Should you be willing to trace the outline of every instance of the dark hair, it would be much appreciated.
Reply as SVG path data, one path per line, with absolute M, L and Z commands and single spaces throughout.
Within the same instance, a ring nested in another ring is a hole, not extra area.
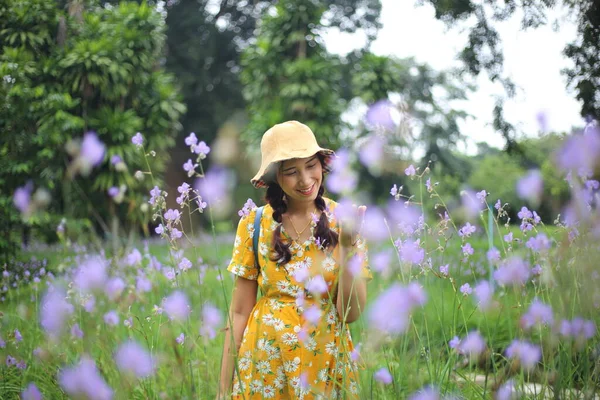
M 274 253 L 271 257 L 271 261 L 279 262 L 281 260 L 280 264 L 285 265 L 291 260 L 290 243 L 284 243 L 281 238 L 282 215 L 287 211 L 287 206 L 283 199 L 284 193 L 281 187 L 276 182 L 271 182 L 268 187 L 265 198 L 266 202 L 271 205 L 273 212 L 273 219 L 279 223 L 273 234 L 272 245 Z M 319 189 L 317 198 L 315 200 L 315 207 L 322 212 L 316 227 L 314 236 L 324 247 L 333 249 L 338 243 L 339 239 L 338 234 L 329 228 L 329 221 L 325 212 L 326 208 L 326 204 L 323 197 L 324 191 L 323 182 Z

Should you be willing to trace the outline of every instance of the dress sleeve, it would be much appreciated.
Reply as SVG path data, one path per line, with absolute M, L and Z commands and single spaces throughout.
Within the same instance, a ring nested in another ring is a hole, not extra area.
M 253 248 L 254 225 L 254 221 L 256 214 L 256 209 L 241 218 L 238 225 L 233 248 L 232 258 L 227 270 L 238 276 L 251 280 L 257 280 L 259 271 L 255 263 L 255 258 Z

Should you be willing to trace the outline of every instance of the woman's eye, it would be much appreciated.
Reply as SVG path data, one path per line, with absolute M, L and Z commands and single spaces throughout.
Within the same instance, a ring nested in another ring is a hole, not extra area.
M 312 168 L 316 166 L 316 164 L 312 164 L 314 165 L 309 165 L 308 168 Z
M 287 174 L 285 175 L 287 176 L 292 176 L 297 172 L 295 171 Z

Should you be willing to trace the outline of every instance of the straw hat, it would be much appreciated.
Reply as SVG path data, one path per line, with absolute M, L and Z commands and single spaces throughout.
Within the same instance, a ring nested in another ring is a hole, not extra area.
M 290 159 L 310 157 L 318 153 L 324 156 L 324 162 L 323 169 L 325 173 L 330 172 L 335 153 L 331 150 L 319 147 L 314 134 L 309 127 L 297 121 L 288 121 L 283 123 L 277 124 L 265 132 L 261 141 L 261 150 L 262 160 L 260 168 L 256 175 L 250 181 L 256 188 L 267 187 L 274 179 L 267 179 L 266 175 L 270 172 L 270 167 L 275 163 Z

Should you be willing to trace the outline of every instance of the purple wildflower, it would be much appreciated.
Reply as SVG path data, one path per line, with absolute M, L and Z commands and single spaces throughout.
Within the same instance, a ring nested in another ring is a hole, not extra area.
M 128 266 L 134 266 L 141 263 L 143 258 L 141 252 L 136 248 L 135 247 L 127 257 L 126 261 Z
M 312 306 L 304 310 L 303 315 L 304 319 L 310 323 L 311 324 L 316 326 L 321 318 L 322 313 L 321 309 L 317 306 L 316 305 L 312 305 Z
M 397 196 L 399 192 L 398 193 L 398 188 L 396 184 L 394 184 L 390 191 L 390 194 L 395 197 Z
M 14 332 L 15 341 L 18 343 L 22 341 L 23 339 L 22 335 L 18 329 L 15 329 Z
M 221 325 L 222 321 L 222 317 L 220 311 L 214 306 L 210 304 L 204 304 L 202 312 L 202 325 L 200 329 L 200 333 L 201 335 L 209 337 L 210 339 L 214 339 L 216 335 L 216 329 Z
M 122 162 L 122 158 L 118 155 L 113 155 L 111 158 L 111 164 L 114 165 L 118 164 Z
M 487 258 L 491 263 L 495 263 L 499 261 L 501 256 L 499 251 L 494 247 L 492 247 L 487 253 Z
M 176 228 L 172 228 L 171 231 L 171 236 L 170 234 L 171 240 L 181 239 L 180 238 L 182 237 L 183 233 Z
M 518 358 L 522 367 L 526 370 L 531 370 L 540 361 L 541 357 L 541 349 L 537 346 L 532 344 L 525 341 L 514 340 L 511 344 L 506 350 L 506 354 L 508 358 Z
M 201 197 L 209 203 L 214 205 L 225 198 L 228 197 L 230 189 L 230 185 L 232 181 L 231 172 L 223 168 L 212 167 L 205 175 L 204 178 L 196 179 L 195 186 Z
M 150 192 L 151 197 L 148 203 L 154 206 L 155 204 L 156 206 L 156 201 L 160 198 L 161 194 L 161 190 L 157 187 L 159 186 L 154 186 L 154 187 Z
M 513 234 L 514 233 L 510 232 L 509 233 L 503 236 L 504 241 L 508 243 L 511 243 L 513 240 Z
M 138 378 L 143 378 L 151 376 L 154 372 L 155 367 L 155 363 L 150 354 L 139 344 L 133 341 L 129 341 L 120 345 L 116 353 L 115 358 L 116 364 L 120 371 L 130 374 Z
M 420 247 L 420 238 L 415 241 L 408 239 L 401 244 L 400 251 L 400 256 L 403 261 L 410 264 L 414 264 L 418 265 L 422 263 L 424 259 L 425 254 L 425 250 Z
M 488 194 L 485 190 L 481 190 L 481 191 L 476 193 L 476 197 L 481 203 L 485 203 L 485 200 Z
M 28 185 L 22 187 L 18 187 L 15 191 L 13 198 L 13 202 L 16 208 L 22 213 L 26 213 L 29 209 L 31 197 L 32 185 L 28 184 Z
M 395 284 L 382 293 L 374 302 L 371 307 L 368 317 L 371 324 L 374 328 L 382 332 L 392 334 L 401 334 L 408 328 L 409 316 L 413 309 L 426 303 L 426 296 L 421 286 L 416 283 L 412 283 L 407 287 L 405 287 Z M 390 304 L 395 304 L 394 308 L 387 307 Z
M 179 261 L 178 267 L 181 271 L 185 271 L 189 270 L 192 266 L 192 264 L 190 260 L 185 257 L 183 257 L 180 262 Z
M 460 287 L 460 291 L 463 295 L 464 296 L 470 295 L 471 294 L 473 290 L 470 285 L 469 283 L 465 283 Z
M 449 264 L 447 264 L 439 267 L 440 274 L 447 277 L 449 274 Z
M 187 319 L 190 313 L 189 302 L 187 296 L 183 292 L 179 291 L 174 291 L 171 295 L 164 300 L 163 306 L 164 310 L 171 319 L 179 321 L 183 321 Z
M 501 200 L 499 199 L 498 199 L 494 206 L 496 210 L 500 210 L 500 209 L 502 206 Z
M 57 338 L 60 334 L 65 325 L 65 320 L 74 310 L 73 305 L 67 302 L 65 292 L 61 289 L 52 286 L 44 296 L 41 303 L 42 305 L 40 313 L 40 323 L 43 329 L 53 338 Z
M 532 328 L 537 325 L 545 324 L 550 325 L 553 323 L 553 312 L 551 306 L 545 304 L 541 302 L 537 299 L 534 299 L 528 310 L 521 318 L 521 325 L 523 329 L 527 330 Z
M 537 253 L 543 252 L 549 249 L 551 246 L 550 240 L 548 238 L 544 233 L 539 233 L 536 237 L 532 237 L 526 242 L 526 246 L 532 250 Z
M 380 100 L 371 105 L 366 112 L 365 119 L 368 125 L 374 128 L 378 127 L 389 130 L 393 130 L 397 126 L 397 122 L 395 121 L 393 116 L 396 112 L 394 105 L 389 100 L 385 99 L 384 100 Z
M 516 191 L 519 198 L 528 200 L 537 203 L 541 198 L 544 184 L 540 170 L 530 170 L 527 174 L 518 181 L 516 185 Z
M 314 295 L 321 295 L 327 292 L 328 288 L 327 284 L 324 279 L 322 275 L 317 275 L 308 281 L 305 286 L 308 291 L 310 292 Z
M 59 374 L 59 379 L 60 385 L 67 394 L 73 397 L 83 397 L 92 400 L 109 400 L 113 398 L 113 391 L 106 383 L 96 367 L 95 362 L 84 355 L 77 366 L 63 369 Z
M 105 323 L 108 325 L 112 326 L 116 326 L 119 322 L 119 317 L 117 312 L 113 310 L 110 311 L 106 313 L 105 313 L 103 318 Z
M 87 166 L 92 167 L 96 166 L 101 163 L 104 157 L 105 151 L 105 146 L 98 138 L 95 132 L 86 132 L 81 144 L 81 148 L 80 155 L 81 159 Z
M 486 347 L 485 341 L 477 331 L 472 331 L 467 334 L 461 341 L 457 348 L 459 353 L 469 355 L 471 358 L 476 357 L 484 351 Z
M 12 357 L 11 355 L 7 355 L 5 361 L 6 366 L 9 367 L 13 366 L 17 364 L 17 362 L 16 358 Z
M 136 278 L 136 289 L 138 293 L 142 293 L 149 292 L 152 290 L 152 283 L 146 276 L 142 274 Z
M 476 285 L 474 290 L 476 299 L 477 299 L 477 304 L 480 309 L 484 311 L 489 309 L 491 305 L 493 293 L 494 293 L 493 288 L 487 281 L 481 281 Z
M 71 327 L 71 336 L 74 338 L 83 338 L 84 334 L 77 323 Z
M 108 195 L 112 198 L 116 197 L 120 192 L 119 188 L 114 186 L 108 189 Z
M 193 152 L 199 155 L 200 159 L 204 159 L 209 154 L 211 149 L 210 148 L 204 141 L 200 141 L 197 145 L 192 145 L 191 148 Z
M 476 226 L 471 225 L 468 221 L 458 232 L 459 236 L 464 237 L 470 237 L 470 235 L 476 231 Z
M 112 277 L 106 284 L 104 289 L 107 296 L 112 302 L 119 297 L 125 288 L 126 286 L 125 282 L 119 277 Z
M 76 287 L 80 290 L 84 292 L 101 289 L 104 287 L 107 277 L 107 261 L 100 256 L 91 256 L 83 261 L 83 262 L 76 270 L 73 280 Z
M 450 348 L 456 349 L 460 343 L 460 339 L 458 336 L 454 336 L 449 342 L 448 344 Z
M 242 209 L 238 211 L 238 215 L 241 217 L 246 216 L 248 216 L 252 210 L 253 210 L 257 207 L 256 205 L 251 198 L 248 198 Z
M 520 394 L 517 392 L 514 381 L 513 379 L 510 379 L 502 385 L 498 390 L 495 397 L 495 400 L 517 400 L 520 398 Z
M 135 136 L 132 137 L 132 143 L 138 147 L 142 147 L 143 143 L 144 143 L 144 139 L 141 133 L 139 132 L 137 132 Z
M 409 400 L 439 400 L 441 399 L 439 391 L 436 388 L 432 387 L 426 387 L 422 389 L 421 389 L 409 397 Z
M 372 135 L 367 141 L 359 150 L 359 159 L 364 166 L 368 168 L 379 167 L 383 161 L 385 143 L 380 137 Z
M 524 260 L 516 256 L 515 256 L 503 261 L 498 269 L 494 273 L 494 279 L 501 285 L 506 286 L 510 285 L 519 286 L 526 284 L 530 276 L 530 269 L 528 263 Z
M 34 383 L 30 383 L 24 391 L 22 392 L 21 397 L 22 400 L 42 400 L 42 394 Z
M 527 207 L 523 206 L 519 212 L 517 214 L 520 219 L 529 219 L 533 218 L 533 214 Z
M 465 243 L 465 244 L 461 246 L 462 251 L 465 256 L 473 255 L 474 254 L 474 250 L 471 245 L 470 243 Z
M 184 333 L 182 333 L 176 338 L 176 342 L 181 345 L 184 344 L 185 338 L 185 337 Z
M 416 170 L 414 166 L 411 163 L 405 170 L 405 175 L 409 176 L 410 177 L 414 176 L 416 174 Z
M 391 384 L 393 380 L 394 379 L 386 367 L 380 369 L 374 373 L 374 379 L 378 382 L 382 383 L 386 385 Z
M 191 132 L 184 140 L 186 145 L 191 147 L 192 146 L 196 145 L 198 142 L 198 140 L 194 132 Z

